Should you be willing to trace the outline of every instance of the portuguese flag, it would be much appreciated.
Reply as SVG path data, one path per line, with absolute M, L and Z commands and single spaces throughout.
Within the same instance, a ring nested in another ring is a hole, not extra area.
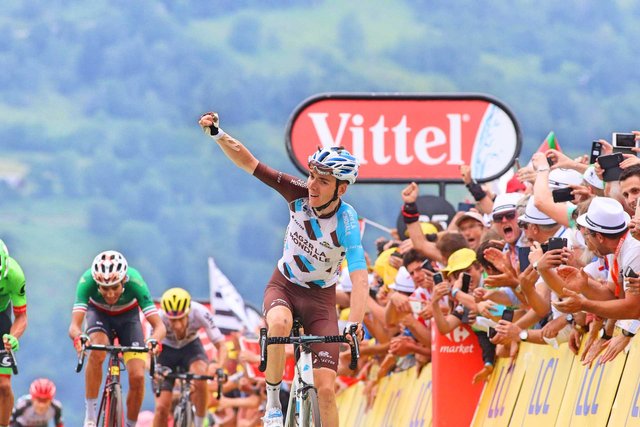
M 552 131 L 550 131 L 538 149 L 537 152 L 543 152 L 543 153 L 551 149 L 553 149 L 561 152 L 562 150 L 557 140 L 555 133 Z

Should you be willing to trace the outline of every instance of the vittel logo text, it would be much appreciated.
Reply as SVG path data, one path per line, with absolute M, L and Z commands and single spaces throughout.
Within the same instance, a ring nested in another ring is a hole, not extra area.
M 343 146 L 359 159 L 361 165 L 358 182 L 403 181 L 460 181 L 459 167 L 463 164 L 471 164 L 474 178 L 482 182 L 502 175 L 512 164 L 520 149 L 520 134 L 514 118 L 499 101 L 483 95 L 451 95 L 434 97 L 426 95 L 369 95 L 327 94 L 308 99 L 294 112 L 288 126 L 287 145 L 290 156 L 298 168 L 306 173 L 306 157 L 318 147 Z
M 385 115 L 380 115 L 375 123 L 368 127 L 362 114 L 339 113 L 339 124 L 337 130 L 332 130 L 328 123 L 328 113 L 309 113 L 308 115 L 314 126 L 317 137 L 323 147 L 351 145 L 352 153 L 359 159 L 362 165 L 369 163 L 365 149 L 365 140 L 372 146 L 372 152 L 371 161 L 378 165 L 385 165 L 393 160 L 401 165 L 407 165 L 416 160 L 425 165 L 437 165 L 444 162 L 450 165 L 460 165 L 464 163 L 462 159 L 462 121 L 468 122 L 470 118 L 469 114 L 446 114 L 449 124 L 448 132 L 436 126 L 426 126 L 418 130 L 413 138 L 409 137 L 413 129 L 407 125 L 407 116 L 403 115 L 398 123 L 390 128 L 385 121 Z M 434 147 L 448 146 L 448 153 L 432 154 Z M 346 143 L 345 132 L 350 134 L 350 144 Z M 389 144 L 387 139 L 391 134 L 393 143 Z

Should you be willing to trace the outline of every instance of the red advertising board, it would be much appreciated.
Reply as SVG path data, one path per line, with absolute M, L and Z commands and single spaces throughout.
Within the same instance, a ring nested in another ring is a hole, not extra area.
M 460 164 L 471 164 L 473 177 L 481 183 L 496 179 L 511 167 L 521 148 L 521 134 L 515 117 L 504 104 L 492 97 L 480 94 L 438 95 L 416 94 L 321 94 L 305 100 L 292 114 L 287 129 L 287 149 L 295 165 L 306 174 L 308 156 L 319 147 L 343 146 L 358 158 L 361 165 L 357 182 L 417 181 L 422 182 L 460 182 Z
M 483 384 L 472 384 L 473 375 L 483 368 L 481 350 L 476 336 L 469 326 L 463 325 L 444 335 L 440 334 L 434 323 L 432 327 L 432 366 L 433 426 L 438 427 L 450 426 L 454 427 L 470 425 L 483 388 Z

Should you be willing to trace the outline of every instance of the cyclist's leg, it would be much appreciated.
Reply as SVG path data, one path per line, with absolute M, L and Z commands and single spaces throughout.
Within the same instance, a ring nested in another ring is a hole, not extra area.
M 123 356 L 126 366 L 128 374 L 129 386 L 126 400 L 127 404 L 126 420 L 127 426 L 135 424 L 144 398 L 145 386 L 144 382 L 147 353 L 125 353 Z M 122 346 L 144 346 L 144 335 L 139 316 L 138 310 L 130 310 L 113 318 L 113 327 Z
M 164 379 L 159 386 L 161 391 L 160 396 L 155 398 L 155 410 L 153 422 L 153 427 L 163 427 L 168 425 L 168 420 L 172 405 L 172 391 L 174 386 L 175 380 L 171 379 Z M 158 365 L 169 368 L 173 371 L 175 371 L 180 359 L 180 350 L 164 345 L 163 350 L 158 357 Z
M 85 399 L 86 407 L 85 422 L 90 421 L 96 422 L 97 414 L 98 399 L 103 372 L 103 364 L 107 353 L 99 351 L 90 351 L 85 370 Z M 93 307 L 89 306 L 86 316 L 86 321 L 87 327 L 86 332 L 89 336 L 91 344 L 106 345 L 110 344 L 112 338 L 110 330 L 109 316 L 94 309 Z
M 198 338 L 186 346 L 181 350 L 188 363 L 188 371 L 201 375 L 206 375 L 208 366 L 208 358 L 200 339 Z M 204 419 L 207 411 L 207 399 L 208 397 L 206 381 L 194 381 L 194 391 L 192 395 L 192 400 L 195 407 L 195 427 L 202 427 L 204 423 Z
M 285 277 L 276 269 L 265 290 L 263 306 L 263 312 L 265 316 L 269 336 L 288 336 L 291 331 L 294 307 L 289 290 L 298 286 L 287 281 Z M 267 349 L 267 366 L 265 374 L 267 394 L 267 400 L 265 413 L 267 418 L 276 417 L 279 411 L 281 416 L 281 404 L 279 400 L 280 386 L 282 380 L 285 361 L 285 352 L 284 345 L 269 345 Z M 268 420 L 264 420 L 266 425 Z
M 314 372 L 314 383 L 318 393 L 318 400 L 321 418 L 324 425 L 338 425 L 338 413 L 335 395 L 335 384 L 339 353 L 339 346 L 334 343 L 327 344 L 311 344 L 314 354 L 313 358 Z M 302 320 L 306 334 L 323 336 L 339 334 L 337 314 L 335 307 L 335 289 L 331 288 L 311 288 L 303 302 L 305 306 L 302 312 Z
M 12 390 L 11 379 L 12 371 L 9 364 L 3 359 L 0 368 L 0 425 L 8 425 L 10 420 L 11 413 L 14 402 L 14 395 Z M 12 305 L 8 304 L 7 309 L 0 313 L 0 336 L 9 333 L 12 325 L 11 315 Z

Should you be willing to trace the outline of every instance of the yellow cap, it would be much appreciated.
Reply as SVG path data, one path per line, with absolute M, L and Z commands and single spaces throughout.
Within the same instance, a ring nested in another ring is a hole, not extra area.
M 434 234 L 438 233 L 438 231 L 436 227 L 432 224 L 428 222 L 420 222 L 421 229 L 423 234 L 427 235 L 428 234 Z M 405 234 L 405 237 L 409 237 L 408 230 L 406 230 L 404 234 Z
M 476 253 L 471 249 L 467 248 L 463 248 L 454 252 L 448 259 L 448 263 L 446 267 L 440 270 L 448 273 L 467 269 L 469 267 L 476 261 Z
M 380 253 L 376 260 L 374 264 L 374 271 L 383 279 L 383 283 L 386 285 L 393 283 L 398 270 L 392 267 L 389 263 L 389 258 L 392 253 L 397 251 L 397 248 L 394 247 L 386 250 Z

